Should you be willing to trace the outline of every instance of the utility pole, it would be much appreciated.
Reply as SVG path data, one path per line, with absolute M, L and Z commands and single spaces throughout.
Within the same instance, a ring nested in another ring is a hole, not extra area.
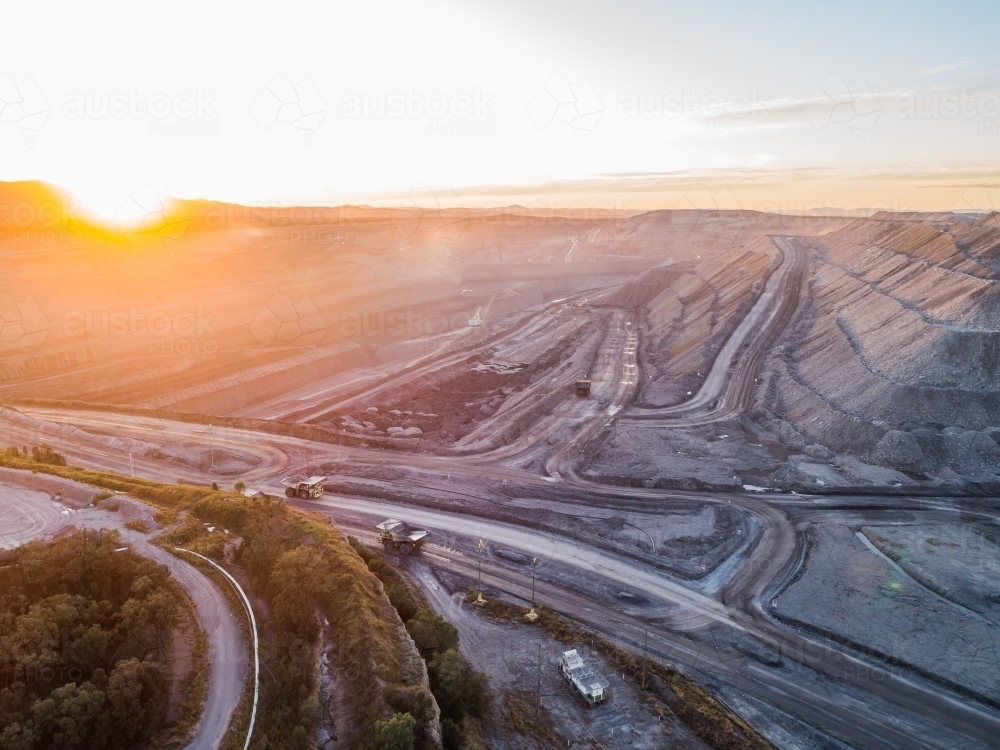
M 532 582 L 531 605 L 531 609 L 534 610 L 535 606 L 535 567 L 537 562 L 537 558 L 532 558 Z
M 642 681 L 641 683 L 643 691 L 646 686 L 647 655 L 648 629 L 647 627 L 644 631 L 643 662 L 642 677 Z
M 479 563 L 478 574 L 479 580 L 478 584 L 480 595 L 482 591 L 482 578 L 481 574 L 482 554 L 485 545 L 482 539 L 480 539 L 478 544 L 479 554 Z
M 532 579 L 531 602 L 531 609 L 524 615 L 524 619 L 530 622 L 534 622 L 538 618 L 538 614 L 535 610 L 535 567 L 537 562 L 537 558 L 532 558 Z
M 131 476 L 133 479 L 135 476 L 134 467 L 133 454 L 129 453 L 130 460 Z
M 541 674 L 541 642 L 539 642 L 538 647 L 537 677 L 536 694 L 536 714 L 535 718 L 537 723 L 539 717 L 540 707 Z

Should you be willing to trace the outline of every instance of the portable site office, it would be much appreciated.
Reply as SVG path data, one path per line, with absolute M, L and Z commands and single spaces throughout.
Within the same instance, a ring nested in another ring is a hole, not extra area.
M 575 649 L 563 653 L 560 665 L 560 670 L 565 679 L 572 684 L 580 695 L 592 705 L 603 701 L 606 697 L 606 690 L 610 683 L 585 663 L 581 657 Z

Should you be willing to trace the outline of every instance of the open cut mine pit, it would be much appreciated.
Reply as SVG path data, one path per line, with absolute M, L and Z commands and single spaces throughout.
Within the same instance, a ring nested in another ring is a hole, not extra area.
M 489 212 L 403 212 L 359 207 L 349 221 L 321 214 L 308 229 L 351 237 L 349 244 L 293 240 L 294 226 L 208 227 L 204 205 L 171 253 L 151 244 L 118 255 L 95 243 L 67 248 L 62 256 L 1 244 L 16 314 L 45 320 L 44 336 L 0 336 L 0 423 L 5 461 L 40 472 L 108 471 L 263 509 L 284 507 L 359 538 L 362 574 L 377 576 L 414 684 L 436 685 L 438 662 L 417 664 L 411 621 L 422 606 L 453 622 L 464 645 L 462 659 L 491 680 L 495 747 L 548 747 L 570 742 L 620 746 L 742 747 L 989 747 L 1000 729 L 997 674 L 998 594 L 993 580 L 1000 485 L 1000 385 L 995 378 L 1000 228 L 996 215 L 877 214 L 867 218 L 813 218 L 724 211 L 656 211 L 583 221 L 504 222 Z M 7 548 L 108 512 L 69 508 L 1 477 L 0 494 L 9 522 L 0 543 Z M 506 607 L 540 606 L 622 650 L 598 652 L 565 633 L 487 616 L 466 601 L 471 589 Z M 332 687 L 348 679 L 335 649 L 311 656 L 322 678 L 315 698 L 333 704 L 317 727 L 325 741 L 355 731 L 350 702 L 332 700 Z M 609 700 L 587 707 L 555 671 L 561 653 L 576 646 L 609 678 Z M 417 555 L 379 546 L 374 526 L 390 518 L 430 532 Z M 653 685 L 666 702 L 655 708 L 641 681 L 643 658 L 665 665 Z M 324 477 L 322 489 L 286 498 L 282 478 Z M 134 518 L 130 500 L 113 526 L 161 528 L 151 512 Z M 539 644 L 542 648 L 541 722 L 534 722 L 530 681 L 537 678 Z M 337 639 L 337 623 L 316 620 L 324 644 Z M 224 526 L 206 521 L 192 538 L 206 540 Z M 310 566 L 308 543 L 288 561 Z

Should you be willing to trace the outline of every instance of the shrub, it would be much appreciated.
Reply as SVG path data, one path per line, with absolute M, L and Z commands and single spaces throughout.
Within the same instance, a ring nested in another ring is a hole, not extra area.
M 421 654 L 428 658 L 434 654 L 458 647 L 459 639 L 457 629 L 441 615 L 429 609 L 425 609 L 418 612 L 406 625 L 407 630 L 420 650 Z
M 66 466 L 66 461 L 65 457 L 55 451 L 48 445 L 43 443 L 40 447 L 36 446 L 32 447 L 31 452 L 32 460 L 36 462 L 56 466 Z
M 461 726 L 456 722 L 449 718 L 442 718 L 441 725 L 442 742 L 444 750 L 462 750 L 462 745 L 463 735 Z
M 416 602 L 407 587 L 401 584 L 393 583 L 386 586 L 385 590 L 390 602 L 397 611 L 401 620 L 405 623 L 409 622 L 418 612 L 419 608 Z
M 377 721 L 375 727 L 375 750 L 413 750 L 414 744 L 414 729 L 416 722 L 413 716 L 408 713 L 398 713 L 386 721 Z
M 488 709 L 492 699 L 486 675 L 473 670 L 463 656 L 453 648 L 438 654 L 428 662 L 428 671 L 432 690 L 438 702 L 442 715 L 457 721 L 467 714 L 482 716 Z

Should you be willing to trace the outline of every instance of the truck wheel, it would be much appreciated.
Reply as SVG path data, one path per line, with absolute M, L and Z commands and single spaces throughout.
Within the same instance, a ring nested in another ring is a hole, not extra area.
M 287 488 L 285 491 L 286 496 L 290 498 L 294 498 L 296 496 L 296 492 L 295 490 L 291 488 Z
M 391 553 L 394 549 L 393 543 L 387 540 L 383 542 L 383 547 L 385 551 Z
M 412 544 L 406 543 L 402 543 L 399 548 L 400 552 L 405 556 L 410 555 L 413 550 Z
M 298 493 L 299 498 L 304 499 L 308 499 L 309 497 L 309 491 L 304 489 L 300 489 Z

